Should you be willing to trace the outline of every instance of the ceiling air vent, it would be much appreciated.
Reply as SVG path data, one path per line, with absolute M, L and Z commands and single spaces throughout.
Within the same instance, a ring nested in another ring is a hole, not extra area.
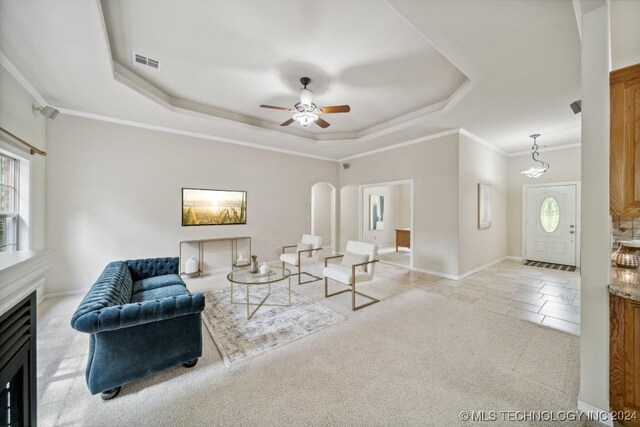
M 143 56 L 134 52 L 133 57 L 134 64 L 143 68 L 158 71 L 160 70 L 160 62 L 157 60 Z

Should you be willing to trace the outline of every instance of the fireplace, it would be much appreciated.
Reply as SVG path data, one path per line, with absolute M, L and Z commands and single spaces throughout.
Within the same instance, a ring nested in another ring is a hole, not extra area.
M 36 314 L 36 301 L 35 292 L 10 309 L 0 317 L 0 426 L 36 426 L 36 421 Z

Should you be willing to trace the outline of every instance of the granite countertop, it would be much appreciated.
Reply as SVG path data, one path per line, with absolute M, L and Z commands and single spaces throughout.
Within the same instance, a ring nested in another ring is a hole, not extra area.
M 620 268 L 612 265 L 610 271 L 609 292 L 614 295 L 625 298 L 637 301 L 640 301 L 640 270 L 636 269 Z

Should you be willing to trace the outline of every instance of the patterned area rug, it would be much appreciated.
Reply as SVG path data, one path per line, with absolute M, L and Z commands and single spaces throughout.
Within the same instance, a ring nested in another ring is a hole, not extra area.
M 323 329 L 347 318 L 323 305 L 292 291 L 291 292 L 291 307 L 262 306 L 250 320 L 246 320 L 246 305 L 231 304 L 230 287 L 222 290 L 205 293 L 206 301 L 203 317 L 206 326 L 221 354 L 227 367 L 282 345 Z M 272 290 L 272 294 L 266 303 L 287 304 L 287 289 Z M 260 301 L 267 291 L 266 287 L 255 287 L 251 292 L 251 301 Z M 234 302 L 243 301 L 246 297 L 245 290 L 240 287 L 234 287 Z
M 552 269 L 557 270 L 573 272 L 577 270 L 575 266 L 562 265 L 558 264 L 549 263 L 534 261 L 526 261 L 525 260 L 524 265 L 529 266 L 539 267 Z

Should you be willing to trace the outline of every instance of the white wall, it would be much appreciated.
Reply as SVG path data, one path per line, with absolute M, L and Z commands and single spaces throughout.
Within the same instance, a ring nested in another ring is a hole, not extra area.
M 411 225 L 411 189 L 410 185 L 406 184 L 401 185 L 396 186 L 398 193 L 398 201 L 397 205 L 398 211 L 397 216 L 398 214 L 397 228 L 409 228 Z
M 459 261 L 458 274 L 462 275 L 507 256 L 507 157 L 461 134 L 460 139 L 459 157 L 458 202 L 458 233 Z M 491 184 L 492 227 L 485 229 L 478 229 L 478 183 Z
M 91 286 L 107 263 L 114 260 L 177 255 L 179 240 L 240 235 L 253 236 L 253 252 L 262 260 L 277 259 L 276 247 L 299 241 L 300 235 L 310 230 L 311 189 L 314 183 L 325 181 L 337 186 L 337 163 L 261 150 L 62 115 L 48 123 L 47 134 L 49 151 L 47 173 L 47 245 L 56 249 L 47 286 L 47 293 L 82 289 Z M 181 187 L 248 190 L 247 225 L 181 227 Z M 221 253 L 212 259 L 210 267 L 229 266 L 230 260 L 226 247 L 217 247 Z
M 550 163 L 550 169 L 538 179 L 531 179 L 519 173 L 534 164 L 530 154 L 508 157 L 508 163 L 508 238 L 508 256 L 522 257 L 522 193 L 524 185 L 553 183 L 575 181 L 580 181 L 581 177 L 580 163 L 581 157 L 581 147 L 573 147 L 560 150 L 548 151 L 542 151 L 540 158 Z
M 603 410 L 609 410 L 609 314 L 607 285 L 609 281 L 610 246 L 609 185 L 609 45 L 609 13 L 608 3 L 582 15 L 581 78 L 582 106 L 582 156 L 581 160 L 582 182 L 581 286 L 580 390 L 579 409 L 585 409 L 585 404 Z
M 414 268 L 432 271 L 450 275 L 457 275 L 458 265 L 457 213 L 458 209 L 458 134 L 452 134 L 447 136 L 404 147 L 350 160 L 351 168 L 340 171 L 340 209 L 341 245 L 346 244 L 347 240 L 358 240 L 359 185 L 371 184 L 408 179 L 414 179 Z
M 507 161 L 505 156 L 465 136 L 457 133 L 428 141 L 351 160 L 351 168 L 340 171 L 341 201 L 341 242 L 358 239 L 358 186 L 414 178 L 414 226 L 413 231 L 414 269 L 456 277 L 505 257 L 507 253 Z M 493 226 L 487 230 L 477 230 L 477 186 L 479 182 L 491 183 L 493 194 Z M 403 218 L 408 222 L 408 213 L 402 213 Z M 365 226 L 365 239 L 370 236 Z M 365 220 L 368 225 L 368 212 Z
M 45 117 L 38 112 L 33 112 L 32 105 L 37 104 L 32 98 L 9 73 L 4 67 L 0 66 L 0 126 L 39 149 L 46 150 L 46 134 Z M 41 249 L 45 247 L 45 167 L 46 157 L 38 155 L 31 156 L 21 145 L 15 145 L 13 149 L 20 150 L 22 156 L 30 162 L 30 186 L 29 241 L 27 246 L 33 249 Z M 26 248 L 23 244 L 21 249 Z
M 612 71 L 640 63 L 640 24 L 640 1 L 634 0 L 614 0 L 610 2 L 611 26 L 611 43 Z
M 313 229 L 311 230 L 312 234 L 322 237 L 322 243 L 323 247 L 328 247 L 332 245 L 332 218 L 334 214 L 333 195 L 333 189 L 328 183 L 318 183 L 313 186 L 312 191 L 312 207 L 314 211 L 313 216 Z

